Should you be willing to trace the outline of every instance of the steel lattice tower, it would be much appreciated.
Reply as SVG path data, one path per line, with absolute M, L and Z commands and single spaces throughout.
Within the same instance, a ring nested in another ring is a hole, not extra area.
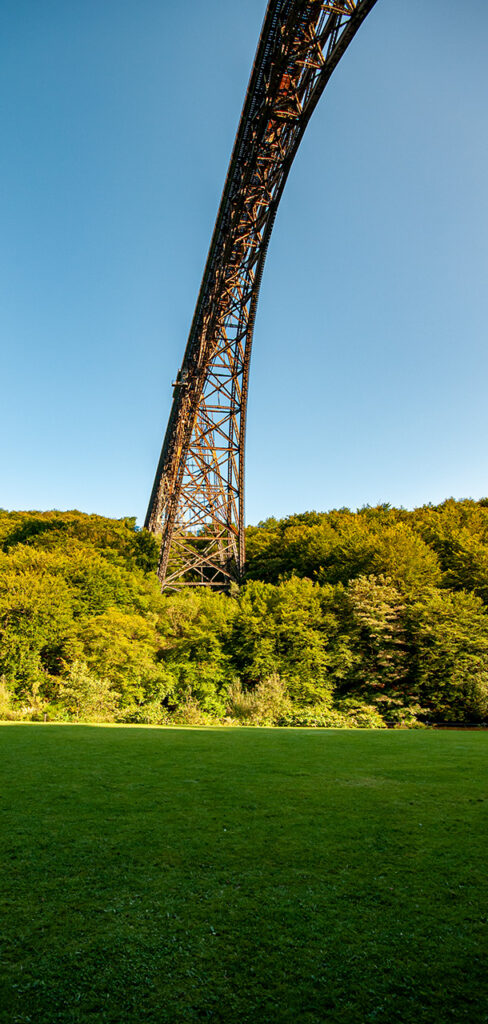
M 269 0 L 182 365 L 174 384 L 174 397 L 145 522 L 146 529 L 161 535 L 161 554 L 158 573 L 163 587 L 206 586 L 222 589 L 243 577 L 245 554 L 244 527 L 244 454 L 249 368 L 254 321 L 264 263 L 276 212 L 293 160 L 312 113 L 336 65 L 376 0 Z

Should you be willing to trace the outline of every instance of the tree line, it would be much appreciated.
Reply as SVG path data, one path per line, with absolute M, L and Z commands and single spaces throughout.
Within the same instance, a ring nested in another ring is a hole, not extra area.
M 161 595 L 155 572 L 159 547 L 153 535 L 135 528 L 135 519 L 113 520 L 77 512 L 0 512 L 0 718 L 162 723 L 205 723 L 353 727 L 421 726 L 426 724 L 484 722 L 488 719 L 488 500 L 449 501 L 409 511 L 385 505 L 269 519 L 247 530 L 247 583 L 229 595 L 197 589 Z

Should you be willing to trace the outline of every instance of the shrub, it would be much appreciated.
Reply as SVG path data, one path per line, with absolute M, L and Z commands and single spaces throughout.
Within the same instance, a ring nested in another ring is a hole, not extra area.
M 280 724 L 299 727 L 344 729 L 369 728 L 386 728 L 383 718 L 373 706 L 350 700 L 346 700 L 335 706 L 324 704 L 319 704 L 307 707 L 293 709 L 290 716 Z
M 383 729 L 387 726 L 382 716 L 378 710 L 374 705 L 350 698 L 347 698 L 337 703 L 336 707 L 344 716 L 347 721 L 345 727 L 350 728 L 362 728 Z
M 0 720 L 5 721 L 10 721 L 15 720 L 21 717 L 20 712 L 14 708 L 13 703 L 12 696 L 7 684 L 6 676 L 0 676 Z
M 113 721 L 120 697 L 113 689 L 109 680 L 99 678 L 89 671 L 86 664 L 75 660 L 65 681 L 60 684 L 59 691 L 59 703 L 66 708 L 69 714 L 77 720 L 94 721 Z
M 292 709 L 290 714 L 285 721 L 279 724 L 296 727 L 317 728 L 350 728 L 350 722 L 346 715 L 326 704 L 318 704 L 306 707 L 297 707 Z
M 167 709 L 163 708 L 159 700 L 152 700 L 139 704 L 134 704 L 121 708 L 116 715 L 117 722 L 136 724 L 159 725 L 168 724 L 171 720 Z
M 281 724 L 291 713 L 292 705 L 287 693 L 285 684 L 276 672 L 266 679 L 259 683 L 251 690 L 243 690 L 239 681 L 229 686 L 229 699 L 227 711 L 228 715 L 242 723 L 263 726 L 269 726 Z
M 181 724 L 197 726 L 206 725 L 214 725 L 218 723 L 218 720 L 210 714 L 202 710 L 197 698 L 190 694 L 176 709 L 172 714 L 170 721 L 176 724 Z

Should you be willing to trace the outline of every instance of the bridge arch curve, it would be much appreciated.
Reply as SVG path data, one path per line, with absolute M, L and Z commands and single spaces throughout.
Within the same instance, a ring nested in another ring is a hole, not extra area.
M 308 122 L 331 75 L 376 0 L 270 0 L 265 16 L 183 361 L 174 383 L 174 397 L 144 526 L 161 537 L 161 553 L 158 572 L 163 587 L 206 586 L 223 589 L 243 578 L 245 562 L 244 514 L 244 474 L 246 419 L 252 337 L 262 275 L 271 232 L 288 175 Z

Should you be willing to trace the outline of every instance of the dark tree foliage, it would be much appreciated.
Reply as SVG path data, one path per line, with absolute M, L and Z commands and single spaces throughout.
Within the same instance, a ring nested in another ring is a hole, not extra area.
M 488 501 L 448 501 L 410 511 L 383 506 L 306 513 L 248 528 L 248 583 L 228 596 L 198 590 L 160 595 L 156 574 L 159 543 L 130 517 L 115 521 L 78 512 L 0 512 L 0 717 L 156 722 L 225 720 L 263 724 L 354 726 L 416 725 L 439 722 L 486 722 L 488 713 Z

